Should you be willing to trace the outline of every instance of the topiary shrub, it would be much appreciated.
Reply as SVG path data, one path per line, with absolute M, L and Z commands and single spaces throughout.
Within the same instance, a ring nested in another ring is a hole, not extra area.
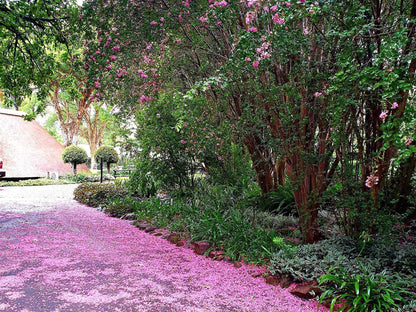
M 107 166 L 107 173 L 110 173 L 110 165 L 113 163 L 117 163 L 119 159 L 118 153 L 117 152 L 113 147 L 109 146 L 103 146 L 99 147 L 95 154 L 95 159 L 97 163 L 101 163 L 101 159 Z
M 76 168 L 78 164 L 82 164 L 87 162 L 88 160 L 88 156 L 86 152 L 81 148 L 77 146 L 71 145 L 64 149 L 62 156 L 64 163 L 71 163 L 73 168 L 73 172 L 75 176 L 77 172 Z
M 111 201 L 120 198 L 127 197 L 128 193 L 127 189 L 123 185 L 119 184 L 107 183 L 95 183 L 87 182 L 81 184 L 75 189 L 74 194 L 74 198 L 81 203 L 86 204 L 86 205 L 103 209 L 109 205 L 110 205 Z

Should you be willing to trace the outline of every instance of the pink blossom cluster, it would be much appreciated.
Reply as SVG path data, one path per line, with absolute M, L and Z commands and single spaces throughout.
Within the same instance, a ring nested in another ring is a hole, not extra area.
M 266 59 L 271 57 L 271 55 L 269 51 L 271 44 L 265 37 L 262 37 L 263 42 L 262 43 L 260 47 L 256 49 L 256 51 L 258 55 L 258 60 Z
M 202 23 L 204 24 L 205 23 L 209 20 L 208 19 L 207 13 L 205 16 L 201 16 L 199 19 L 201 22 Z
M 183 137 L 180 141 L 181 144 L 184 145 L 184 152 L 189 154 L 191 156 L 195 156 L 204 155 L 207 153 L 212 153 L 216 156 L 218 160 L 222 160 L 222 158 L 219 154 L 219 151 L 224 142 L 224 139 L 222 139 L 222 132 L 215 129 L 215 128 L 207 118 L 208 116 L 205 111 L 200 118 L 196 117 L 188 122 L 183 123 L 181 131 Z
M 256 7 L 260 7 L 262 1 L 260 0 L 247 0 L 246 2 L 248 7 L 252 7 L 252 6 Z
M 372 188 L 376 185 L 378 184 L 379 180 L 379 178 L 375 175 L 372 174 L 368 176 L 365 183 L 366 187 L 371 188 Z
M 276 24 L 280 24 L 280 25 L 284 24 L 284 19 L 278 16 L 280 15 L 277 13 L 272 17 L 273 22 Z
M 250 11 L 246 13 L 245 20 L 246 24 L 248 25 L 255 19 L 256 15 L 257 14 L 253 11 Z
M 379 116 L 380 119 L 384 119 L 388 116 L 388 112 L 387 111 L 383 111 Z
M 219 7 L 224 7 L 228 5 L 228 3 L 224 0 L 220 1 L 216 1 L 214 2 L 214 6 Z
M 154 99 L 150 96 L 149 96 L 142 94 L 139 99 L 140 103 L 150 102 Z

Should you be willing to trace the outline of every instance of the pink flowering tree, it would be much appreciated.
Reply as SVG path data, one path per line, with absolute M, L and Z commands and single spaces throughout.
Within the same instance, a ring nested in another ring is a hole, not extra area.
M 102 89 L 101 96 L 113 96 L 126 114 L 154 105 L 167 93 L 182 97 L 182 109 L 194 120 L 218 120 L 217 125 L 229 123 L 234 142 L 246 146 L 262 193 L 273 191 L 284 182 L 291 183 L 305 240 L 311 243 L 319 239 L 318 213 L 327 193 L 335 190 L 339 207 L 356 206 L 342 215 L 371 213 L 372 209 L 381 209 L 383 187 L 392 182 L 393 173 L 410 172 L 414 166 L 413 132 L 407 124 L 415 119 L 411 98 L 412 84 L 416 63 L 414 57 L 414 4 L 394 0 L 365 2 L 265 1 L 258 0 L 236 1 L 131 1 L 89 1 L 86 6 L 86 14 L 94 17 L 95 38 L 87 43 L 86 55 L 91 59 L 86 66 L 94 68 L 92 78 Z M 202 146 L 201 133 L 178 122 L 182 147 L 196 157 Z M 357 218 L 343 221 L 353 223 L 352 228 L 367 226 Z M 399 181 L 396 187 L 405 193 L 410 181 Z M 198 109 L 201 105 L 209 109 Z M 361 202 L 350 202 L 358 198 Z

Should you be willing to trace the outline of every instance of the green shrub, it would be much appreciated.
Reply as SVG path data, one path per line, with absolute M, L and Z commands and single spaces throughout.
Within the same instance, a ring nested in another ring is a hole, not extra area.
M 367 271 L 365 267 L 361 265 L 361 273 L 352 275 L 342 268 L 338 267 L 332 268 L 324 275 L 319 278 L 320 286 L 326 289 L 320 298 L 320 304 L 327 298 L 332 298 L 330 308 L 330 312 L 332 312 L 337 302 L 342 304 L 340 311 L 346 310 L 351 312 L 364 311 L 373 311 L 378 312 L 393 311 L 394 308 L 399 308 L 398 302 L 404 303 L 403 294 L 408 293 L 403 287 L 403 283 L 399 281 L 393 276 L 387 275 L 386 271 L 376 274 Z
M 280 251 L 274 254 L 271 259 L 270 267 L 270 271 L 275 274 L 286 274 L 291 275 L 296 281 L 311 280 L 316 280 L 323 274 L 327 274 L 332 267 L 342 267 L 350 274 L 358 274 L 360 268 L 358 263 L 366 263 L 366 267 L 370 272 L 379 273 L 386 269 L 389 275 L 400 274 L 403 279 L 416 276 L 416 252 L 413 243 L 395 243 L 378 238 L 374 238 L 363 246 L 363 244 L 350 238 L 344 237 L 334 237 L 315 244 L 303 245 L 299 246 L 294 253 L 290 255 Z
M 121 198 L 116 198 L 115 200 L 111 201 L 111 203 L 106 206 L 104 212 L 110 216 L 113 217 L 121 218 L 126 215 L 130 213 L 132 213 L 136 210 L 135 207 L 134 202 L 135 200 L 128 197 L 124 198 L 125 197 Z
M 250 184 L 255 180 L 255 173 L 251 166 L 250 156 L 247 150 L 239 145 L 233 143 L 229 145 L 223 145 L 221 152 L 223 161 L 218 161 L 217 157 L 210 159 L 205 159 L 205 162 L 209 163 L 209 173 L 207 177 L 210 184 L 215 185 L 221 185 L 234 186 L 240 189 L 247 189 Z
M 202 189 L 191 198 L 183 198 L 179 197 L 166 201 L 159 198 L 151 198 L 142 202 L 134 201 L 133 206 L 137 219 L 145 220 L 159 227 L 167 227 L 172 231 L 180 233 L 194 241 L 206 240 L 212 243 L 214 248 L 222 248 L 227 256 L 234 260 L 239 260 L 242 256 L 246 261 L 255 262 L 260 262 L 269 256 L 274 247 L 273 240 L 275 233 L 258 224 L 253 225 L 252 221 L 238 208 L 237 199 L 232 190 L 219 187 Z
M 150 197 L 156 195 L 158 188 L 157 184 L 150 172 L 151 169 L 146 162 L 141 162 L 136 163 L 136 171 L 132 172 L 128 181 L 126 182 L 126 186 L 133 195 L 141 197 Z
M 94 207 L 105 208 L 112 202 L 110 201 L 118 198 L 122 198 L 128 196 L 128 192 L 123 185 L 119 184 L 109 183 L 91 183 L 87 182 L 81 184 L 75 189 L 74 194 L 74 198 L 81 203 Z
M 65 164 L 66 163 L 71 163 L 73 167 L 73 172 L 76 176 L 77 172 L 76 168 L 78 164 L 86 163 L 88 160 L 88 156 L 86 152 L 81 148 L 77 146 L 72 145 L 65 148 L 62 154 L 62 158 Z
M 224 227 L 227 231 L 222 245 L 226 251 L 226 254 L 233 260 L 238 260 L 241 256 L 251 262 L 259 262 L 269 257 L 275 246 L 273 244 L 273 238 L 275 234 L 273 231 L 257 225 L 253 225 L 250 220 L 246 219 L 240 211 L 236 209 L 229 210 L 227 217 L 227 221 Z
M 245 201 L 246 206 L 254 207 L 258 211 L 263 211 L 272 212 L 277 215 L 296 216 L 298 215 L 292 189 L 289 184 L 283 185 L 285 186 L 280 186 L 277 190 L 270 192 L 266 194 L 261 194 L 260 192 L 254 193 L 249 195 Z
M 255 262 L 262 262 L 265 257 L 268 257 L 273 249 L 273 238 L 276 234 L 271 230 L 267 229 L 264 225 L 258 222 L 254 223 L 238 205 L 242 195 L 238 190 L 221 186 L 209 187 L 202 186 L 186 201 L 181 201 L 184 208 L 179 210 L 186 226 L 186 230 L 194 241 L 206 240 L 212 243 L 214 248 L 222 248 L 227 256 L 234 260 L 239 260 L 242 256 L 246 261 Z M 180 226 L 179 221 L 175 221 L 175 226 Z

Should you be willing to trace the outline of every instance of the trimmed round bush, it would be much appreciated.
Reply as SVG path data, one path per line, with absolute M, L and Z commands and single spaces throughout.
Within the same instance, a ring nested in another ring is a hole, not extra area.
M 72 145 L 70 145 L 63 150 L 62 157 L 64 163 L 71 163 L 73 168 L 73 172 L 76 176 L 77 172 L 76 168 L 78 164 L 82 164 L 87 162 L 88 160 L 88 156 L 84 149 L 80 147 Z
M 110 173 L 110 165 L 113 163 L 117 163 L 119 159 L 119 156 L 117 152 L 113 147 L 109 146 L 102 146 L 97 149 L 97 150 L 95 154 L 95 159 L 98 164 L 99 162 L 100 164 L 101 158 L 103 162 L 107 164 L 107 173 Z
M 127 189 L 123 185 L 111 183 L 97 183 L 87 182 L 81 184 L 75 189 L 74 194 L 74 199 L 81 203 L 94 207 L 99 208 L 104 208 L 110 205 L 111 201 L 117 199 L 127 197 L 128 193 Z

